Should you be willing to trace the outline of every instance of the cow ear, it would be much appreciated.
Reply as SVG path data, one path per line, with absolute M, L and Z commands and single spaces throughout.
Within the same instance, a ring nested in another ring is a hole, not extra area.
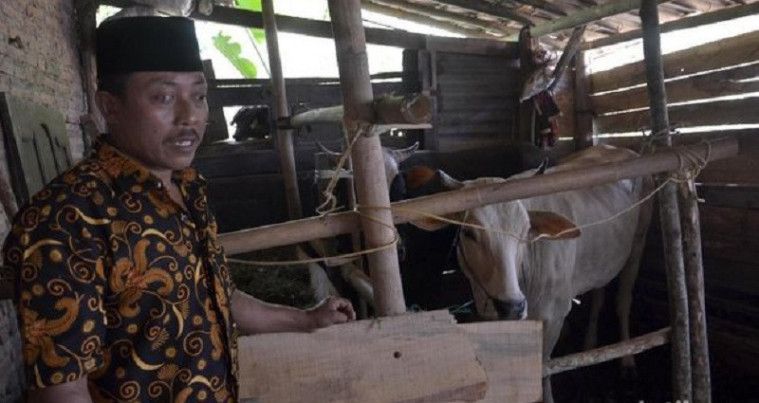
M 547 236 L 547 239 L 553 240 L 566 239 L 572 239 L 580 236 L 581 232 L 574 223 L 565 217 L 555 213 L 544 211 L 528 211 L 531 226 L 530 231 L 531 239 L 542 234 Z
M 407 188 L 413 190 L 418 189 L 422 187 L 427 184 L 434 179 L 436 175 L 436 171 L 431 168 L 427 166 L 422 165 L 418 165 L 409 169 L 405 174 L 405 179 Z
M 412 225 L 418 228 L 426 231 L 431 232 L 437 231 L 446 227 L 454 224 L 444 221 L 439 220 L 432 218 L 426 217 L 418 220 L 415 220 L 408 222 Z M 464 213 L 459 211 L 459 213 L 455 213 L 444 216 L 444 217 L 453 221 L 462 221 Z

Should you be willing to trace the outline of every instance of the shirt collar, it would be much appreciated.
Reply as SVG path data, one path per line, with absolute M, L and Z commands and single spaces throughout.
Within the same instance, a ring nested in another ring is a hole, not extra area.
M 93 157 L 100 162 L 103 168 L 109 176 L 113 179 L 114 183 L 126 190 L 131 189 L 136 185 L 140 185 L 144 188 L 160 187 L 161 181 L 154 175 L 141 163 L 123 153 L 115 147 L 110 144 L 101 136 L 96 139 L 93 148 Z M 204 181 L 194 168 L 188 167 L 172 173 L 172 179 L 181 185 L 197 182 L 204 185 Z

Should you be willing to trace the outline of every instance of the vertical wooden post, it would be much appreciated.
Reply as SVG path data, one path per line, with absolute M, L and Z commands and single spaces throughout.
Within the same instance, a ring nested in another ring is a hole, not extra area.
M 574 59 L 575 81 L 575 150 L 581 150 L 590 147 L 594 145 L 593 121 L 593 114 L 589 97 L 589 80 L 586 69 L 585 58 L 585 52 L 581 51 L 576 54 Z
M 289 107 L 287 101 L 286 88 L 279 51 L 277 29 L 273 4 L 273 0 L 262 0 L 262 10 L 271 74 L 271 81 L 275 102 L 276 117 L 279 119 L 289 116 Z M 292 129 L 278 129 L 276 141 L 280 159 L 280 163 L 285 189 L 289 219 L 297 219 L 302 217 L 302 212 L 295 163 Z
M 683 231 L 683 242 L 685 257 L 685 266 L 690 329 L 690 341 L 692 369 L 693 403 L 711 403 L 710 367 L 705 308 L 705 299 L 703 267 L 698 201 L 694 181 L 690 180 L 679 185 L 679 198 L 681 210 L 681 220 Z
M 672 332 L 672 364 L 673 400 L 691 401 L 691 380 L 688 308 L 685 282 L 682 240 L 677 201 L 676 185 L 670 182 L 659 194 L 659 211 L 664 243 L 664 251 L 667 274 L 669 310 Z M 669 133 L 669 122 L 660 43 L 659 20 L 656 0 L 643 0 L 640 11 L 644 34 L 643 40 L 648 92 L 650 100 L 650 110 L 652 122 L 652 135 Z M 665 137 L 665 145 L 671 146 L 671 138 Z
M 361 206 L 389 206 L 389 194 L 385 178 L 383 157 L 379 138 L 375 136 L 366 136 L 361 127 L 362 123 L 374 121 L 374 113 L 372 108 L 373 96 L 368 67 L 364 29 L 362 24 L 360 0 L 329 0 L 328 4 L 333 26 L 344 107 L 344 125 L 350 137 L 360 135 L 352 151 L 352 156 L 359 208 L 362 215 L 361 223 L 364 231 L 367 249 L 389 244 L 394 238 L 391 210 L 367 208 Z M 401 314 L 406 311 L 402 289 L 396 248 L 392 247 L 369 255 L 368 261 L 375 294 L 375 306 L 378 316 L 389 316 Z

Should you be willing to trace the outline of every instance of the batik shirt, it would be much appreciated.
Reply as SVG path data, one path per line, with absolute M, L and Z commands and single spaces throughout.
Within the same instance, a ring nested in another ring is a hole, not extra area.
M 23 355 L 29 387 L 40 388 L 88 376 L 89 389 L 96 401 L 235 401 L 237 392 L 235 331 L 230 314 L 230 298 L 234 289 L 217 235 L 216 223 L 208 210 L 205 181 L 191 168 L 173 174 L 173 181 L 179 186 L 187 211 L 171 200 L 162 183 L 140 164 L 100 140 L 91 156 L 51 182 L 18 213 L 4 247 L 4 269 L 16 275 L 16 299 L 23 342 Z

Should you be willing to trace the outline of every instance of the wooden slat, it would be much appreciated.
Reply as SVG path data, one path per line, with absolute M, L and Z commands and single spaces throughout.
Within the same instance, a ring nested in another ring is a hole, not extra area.
M 746 82 L 739 82 L 739 80 L 759 77 L 759 63 L 755 64 L 678 80 L 667 80 L 666 87 L 668 104 L 674 103 L 754 92 L 759 92 L 759 80 Z M 647 108 L 649 104 L 645 85 L 627 90 L 591 96 L 592 110 L 596 115 L 604 114 L 615 111 L 622 111 L 640 108 Z
M 737 18 L 754 14 L 759 12 L 759 3 L 749 4 L 723 8 L 718 10 L 677 19 L 660 25 L 660 32 L 663 33 L 705 25 Z M 643 30 L 637 29 L 636 30 L 628 31 L 621 34 L 609 36 L 583 44 L 583 49 L 591 49 L 640 38 Z M 711 4 L 707 5 L 711 9 Z
M 678 128 L 735 124 L 759 124 L 759 97 L 735 100 L 717 101 L 668 107 L 671 126 Z M 597 133 L 621 133 L 648 130 L 651 126 L 648 109 L 598 117 L 595 121 L 595 129 Z
M 260 335 L 240 338 L 240 398 L 256 398 L 260 402 L 346 401 L 355 402 L 418 401 L 472 401 L 484 398 L 488 401 L 534 401 L 540 397 L 541 329 L 539 322 L 497 322 L 459 326 L 455 325 L 447 311 L 434 311 L 350 323 L 319 330 L 310 334 L 292 333 Z
M 759 30 L 731 38 L 709 43 L 663 56 L 664 72 L 666 79 L 746 63 L 754 62 L 759 60 Z M 645 62 L 640 61 L 609 70 L 590 75 L 591 93 L 610 91 L 645 83 Z

